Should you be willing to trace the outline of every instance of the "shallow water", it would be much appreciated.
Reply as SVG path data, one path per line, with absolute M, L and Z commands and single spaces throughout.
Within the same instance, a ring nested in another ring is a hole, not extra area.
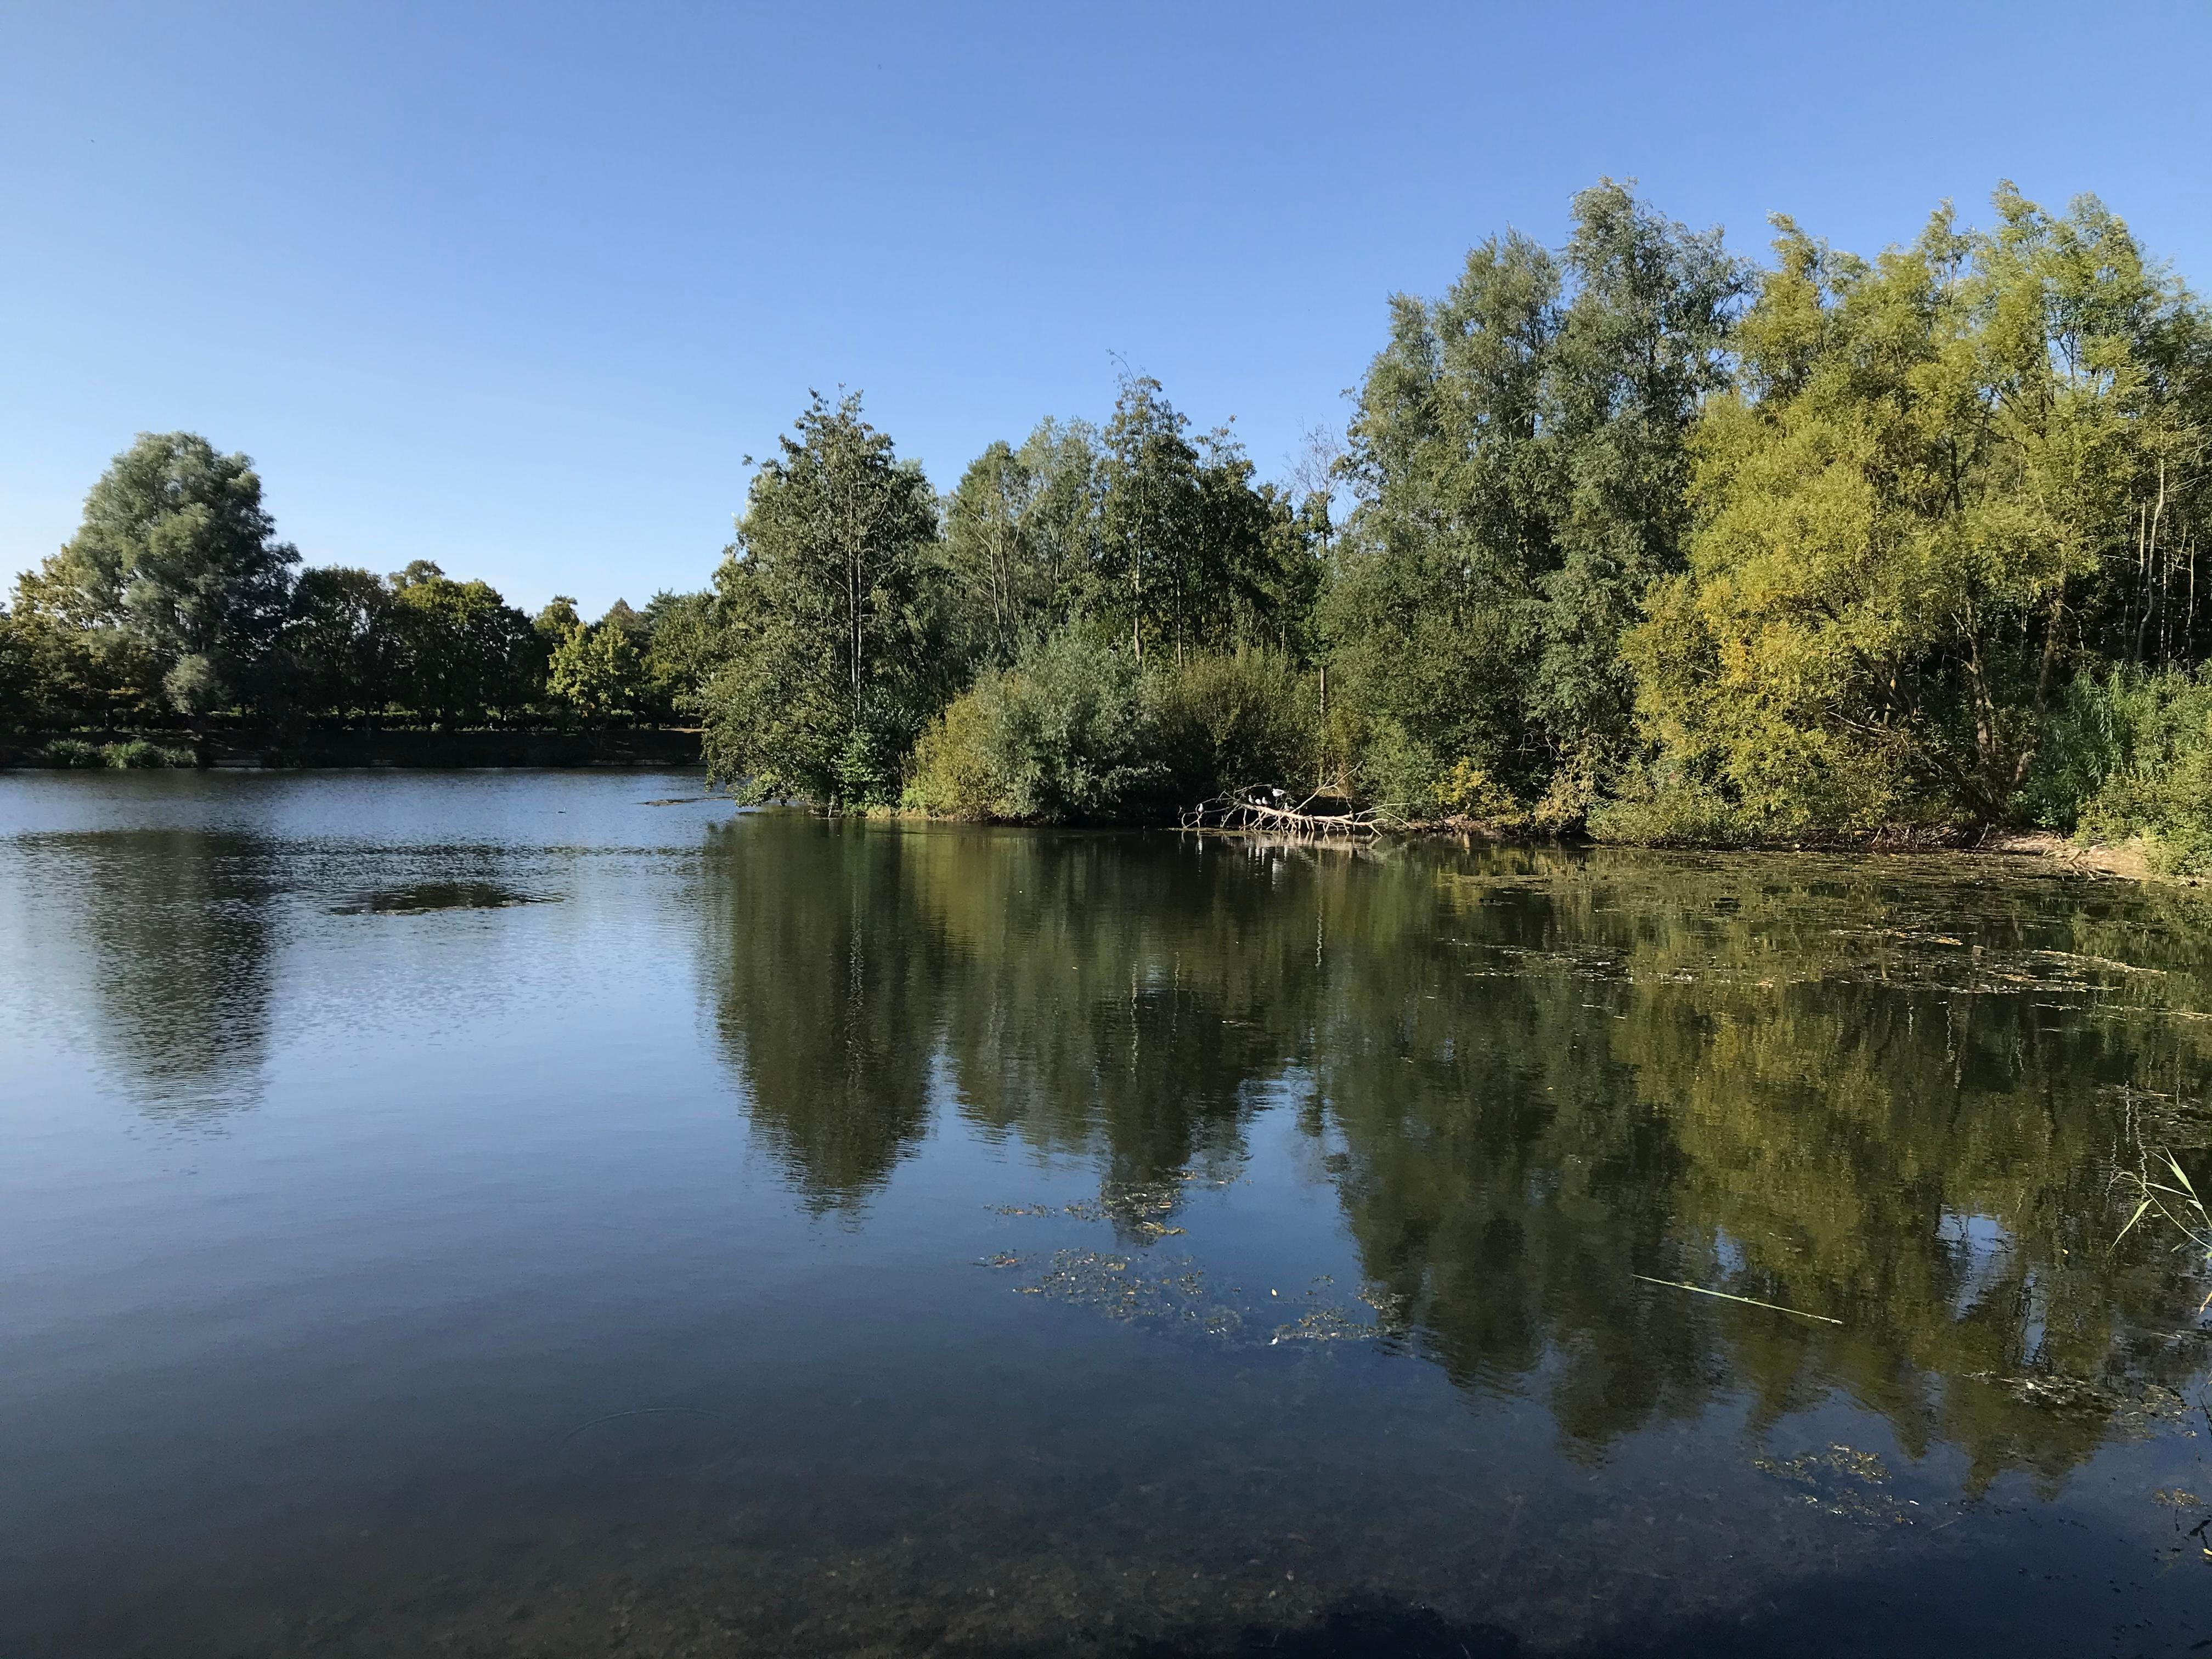
M 1416 846 L 1363 854 L 1187 838 L 836 824 L 699 799 L 696 778 L 635 775 L 114 775 L 0 776 L 0 1651 L 13 1656 L 864 1653 L 2171 1653 L 2212 1638 L 2205 1282 L 2148 1228 L 2112 1247 L 2130 1205 L 2113 1175 L 2161 1147 L 2211 1175 L 2212 907 L 2190 896 L 2003 873 L 1990 862 L 1660 856 Z

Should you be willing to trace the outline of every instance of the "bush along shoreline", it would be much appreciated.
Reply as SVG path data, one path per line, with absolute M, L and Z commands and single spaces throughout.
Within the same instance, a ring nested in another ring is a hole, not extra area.
M 19 584 L 0 632 L 0 714 L 19 732 L 231 718 L 285 726 L 700 726 L 704 764 L 742 799 L 1018 823 L 1177 823 L 1199 803 L 1253 790 L 1392 824 L 1666 845 L 1868 847 L 2124 841 L 2166 872 L 2212 872 L 2212 585 L 2197 592 L 2212 517 L 2212 322 L 2200 301 L 2093 197 L 2053 211 L 2001 185 L 1978 226 L 1943 206 L 1908 240 L 1863 257 L 1781 216 L 1756 260 L 1605 179 L 1576 198 L 1559 246 L 1510 232 L 1483 240 L 1438 295 L 1395 295 L 1342 431 L 1316 430 L 1279 479 L 1264 479 L 1230 425 L 1196 428 L 1153 379 L 1126 373 L 1104 421 L 1050 419 L 981 453 L 942 493 L 848 396 L 812 398 L 763 465 L 709 586 L 585 622 L 562 599 L 528 617 L 488 587 L 418 562 L 394 575 L 309 566 L 273 534 L 249 465 L 185 434 L 143 438 L 93 489 L 78 536 Z

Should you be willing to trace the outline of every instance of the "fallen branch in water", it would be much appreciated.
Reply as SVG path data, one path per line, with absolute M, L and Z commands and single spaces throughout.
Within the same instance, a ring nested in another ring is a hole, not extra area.
M 1780 1312 L 1838 1326 L 1844 1323 L 1841 1320 L 1774 1304 L 1713 1290 L 1681 1281 L 1670 1281 L 1635 1273 L 1632 1277 L 1645 1282 Z
M 1342 799 L 1311 794 L 1293 806 L 1285 791 L 1275 789 L 1216 797 L 1179 814 L 1178 827 L 1187 830 L 1212 830 L 1233 833 L 1264 833 L 1315 838 L 1348 836 L 1371 838 L 1404 826 L 1399 820 L 1376 808 L 1352 808 L 1347 802 L 1343 811 L 1315 811 L 1316 802 Z

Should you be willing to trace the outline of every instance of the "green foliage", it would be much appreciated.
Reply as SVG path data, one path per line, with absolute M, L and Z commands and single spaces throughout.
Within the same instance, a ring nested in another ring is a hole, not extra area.
M 250 694 L 282 628 L 288 591 L 287 568 L 298 561 L 297 550 L 275 538 L 273 522 L 262 507 L 260 482 L 245 455 L 221 455 L 195 434 L 143 434 L 116 459 L 88 494 L 77 535 L 19 586 L 18 605 L 84 639 L 79 667 L 90 684 L 111 692 L 127 675 L 182 714 L 204 714 Z
M 661 719 L 696 710 L 700 690 L 725 654 L 720 611 L 712 596 L 660 594 L 643 613 L 617 600 L 592 634 L 592 651 L 567 666 L 561 687 L 547 691 L 548 665 L 580 622 L 572 599 L 559 595 L 530 620 L 483 581 L 454 580 L 425 560 L 387 578 L 361 568 L 328 565 L 289 571 L 298 555 L 276 539 L 249 463 L 187 433 L 143 437 L 111 467 L 88 498 L 83 527 L 63 551 L 19 578 L 12 606 L 0 611 L 0 725 L 23 729 L 164 726 L 238 717 L 290 730 L 305 721 L 425 720 L 455 725 L 538 719 L 549 709 L 598 720 Z
M 1294 611 L 1300 618 L 1316 586 L 1317 572 L 1287 496 L 1271 485 L 1257 484 L 1249 459 L 1225 427 L 1190 441 L 1188 422 L 1151 378 L 1124 376 L 1113 418 L 1104 430 L 1097 560 L 1085 607 L 1109 636 L 1126 638 L 1140 664 L 1149 641 L 1182 658 L 1193 652 L 1230 649 L 1240 643 L 1287 644 Z
M 694 718 L 700 713 L 704 689 L 720 667 L 726 649 L 721 611 L 714 595 L 708 592 L 679 594 L 664 591 L 654 595 L 642 614 L 648 633 L 643 659 L 646 707 L 658 717 Z
M 1291 490 L 1263 480 L 1227 425 L 1199 434 L 1155 380 L 1124 374 L 1106 424 L 1050 422 L 986 448 L 942 499 L 850 398 L 815 397 L 757 476 L 711 592 L 617 602 L 588 628 L 565 596 L 527 619 L 492 589 L 420 562 L 395 575 L 290 566 L 246 463 L 186 434 L 143 437 L 94 488 L 78 536 L 19 584 L 0 624 L 0 726 L 107 730 L 234 717 L 270 723 L 700 720 L 711 775 L 759 798 L 1043 821 L 1158 817 L 1228 788 L 1325 787 L 1407 817 L 1649 840 L 1744 843 L 1957 829 L 2008 819 L 2152 837 L 2179 866 L 2211 865 L 2196 673 L 2212 656 L 2212 603 L 2197 605 L 2197 561 L 2212 526 L 2212 319 L 2094 198 L 2052 216 L 2002 186 L 1987 231 L 1936 213 L 1916 242 L 1868 260 L 1836 252 L 1781 218 L 1771 267 L 1758 272 L 1608 179 L 1574 198 L 1571 235 L 1555 249 L 1516 232 L 1482 241 L 1440 299 L 1396 297 L 1346 439 L 1311 434 Z
M 84 740 L 69 738 L 58 738 L 49 742 L 32 757 L 32 763 L 58 769 L 92 769 L 106 765 L 101 746 Z
M 455 581 L 431 561 L 416 561 L 392 579 L 398 678 L 416 708 L 448 724 L 480 720 L 491 712 L 517 710 L 534 698 L 542 665 L 531 620 L 483 580 Z
M 1164 815 L 1176 806 L 1257 786 L 1308 787 L 1316 770 L 1316 690 L 1311 678 L 1279 653 L 1249 648 L 1139 666 L 1131 650 L 1102 644 L 1072 629 L 1049 637 L 1009 669 L 989 671 L 923 732 L 904 797 L 905 806 L 937 816 L 1037 823 L 1116 822 Z
M 1362 497 L 1338 549 L 1319 622 L 1342 695 L 1368 732 L 1356 769 L 1359 787 L 1413 810 L 1435 810 L 1437 780 L 1462 761 L 1517 794 L 1545 795 L 1562 767 L 1589 770 L 1594 752 L 1615 753 L 1626 740 L 1633 688 L 1615 647 L 1653 579 L 1680 566 L 1688 433 L 1703 398 L 1726 380 L 1723 351 L 1743 274 L 1713 233 L 1694 234 L 1659 216 L 1609 180 L 1575 198 L 1575 236 L 1557 253 L 1516 233 L 1488 240 L 1471 252 L 1461 278 L 1441 301 L 1394 300 L 1390 341 L 1367 374 L 1346 466 Z
M 716 581 L 727 620 L 729 660 L 704 693 L 709 775 L 740 784 L 756 799 L 800 797 L 828 805 L 854 807 L 896 799 L 899 764 L 937 703 L 945 666 L 937 646 L 941 624 L 929 579 L 937 539 L 936 502 L 920 469 L 896 459 L 890 439 L 865 422 L 857 394 L 831 404 L 817 393 L 752 484 L 747 511 Z
M 953 628 L 957 652 L 977 667 L 1005 667 L 1082 610 L 1097 559 L 1101 486 L 1097 433 L 1082 422 L 1062 425 L 1048 420 L 1018 450 L 995 441 L 972 464 L 945 504 L 945 565 L 954 596 Z
M 647 690 L 644 665 L 629 627 L 611 614 L 593 628 L 577 622 L 551 654 L 545 682 L 548 692 L 586 720 L 603 723 L 636 714 Z
M 2069 686 L 2017 806 L 2021 815 L 2046 827 L 2112 842 L 2146 836 L 2159 866 L 2175 872 L 2200 873 L 2212 869 L 2212 670 L 2146 672 L 2122 667 L 2102 676 L 2084 675 Z
M 298 707 L 320 711 L 374 713 L 404 699 L 398 619 L 393 591 L 386 580 L 366 569 L 333 566 L 303 568 L 294 586 L 283 647 L 290 668 L 289 690 Z
M 1257 787 L 1280 787 L 1302 797 L 1318 777 L 1316 678 L 1281 653 L 1245 646 L 1230 653 L 1194 655 L 1180 665 L 1162 665 L 1151 676 L 1152 746 L 1169 767 L 1174 802 L 1182 805 Z
M 1437 801 L 1455 817 L 1470 818 L 1503 827 L 1519 827 L 1527 816 L 1516 799 L 1482 769 L 1462 758 L 1435 785 L 1434 794 Z
M 137 738 L 101 745 L 98 750 L 99 764 L 114 769 L 183 769 L 197 766 L 197 757 L 191 750 L 158 744 L 146 739 Z
M 583 623 L 573 597 L 556 593 L 538 613 L 532 620 L 532 629 L 548 658 L 565 641 L 573 629 Z
M 1625 653 L 1638 678 L 1644 730 L 1659 753 L 1648 793 L 1692 800 L 1686 817 L 1727 822 L 1748 836 L 1990 818 L 2002 812 L 2030 773 L 2049 709 L 2081 651 L 2083 627 L 2116 612 L 2107 574 L 2172 479 L 2166 459 L 2186 419 L 2172 373 L 2185 311 L 2179 291 L 2148 270 L 2124 228 L 2092 201 L 2052 219 L 2006 188 L 1996 233 L 1961 232 L 1946 209 L 1915 243 L 1869 262 L 1833 252 L 1783 219 L 1772 270 L 1741 331 L 1745 387 L 1711 404 L 1698 434 L 1691 501 L 1698 519 L 1686 571 L 1659 584 Z
M 32 641 L 6 607 L 0 605 L 0 730 L 28 728 L 39 717 L 41 690 Z
M 1157 799 L 1168 770 L 1158 756 L 1152 700 L 1133 653 L 1096 644 L 1071 631 L 1051 636 L 1009 669 L 989 671 L 926 730 L 918 745 L 904 802 L 909 808 L 945 816 L 1037 823 L 1110 821 L 1131 817 Z

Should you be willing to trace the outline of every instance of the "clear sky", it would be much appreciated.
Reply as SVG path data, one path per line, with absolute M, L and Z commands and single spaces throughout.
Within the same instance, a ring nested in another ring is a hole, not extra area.
M 557 590 L 599 608 L 707 580 L 744 494 L 744 455 L 767 453 L 813 386 L 861 388 L 872 416 L 945 488 L 983 445 L 1053 416 L 1104 416 L 1117 352 L 1206 427 L 1232 416 L 1263 472 L 1281 473 L 1304 428 L 1343 418 L 1341 397 L 1380 343 L 1389 293 L 1439 291 L 1475 240 L 1510 224 L 1558 241 L 1571 192 L 1604 173 L 1635 178 L 1663 210 L 1758 252 L 1773 210 L 1860 252 L 1909 239 L 1945 196 L 1978 218 L 2001 176 L 2050 204 L 2094 190 L 2198 286 L 2212 283 L 2212 4 L 696 4 L 109 3 L 6 0 L 0 76 L 0 565 L 23 568 L 67 538 L 93 478 L 137 430 L 188 428 L 258 459 L 280 528 L 310 559 L 388 569 L 427 556 L 532 609 Z

